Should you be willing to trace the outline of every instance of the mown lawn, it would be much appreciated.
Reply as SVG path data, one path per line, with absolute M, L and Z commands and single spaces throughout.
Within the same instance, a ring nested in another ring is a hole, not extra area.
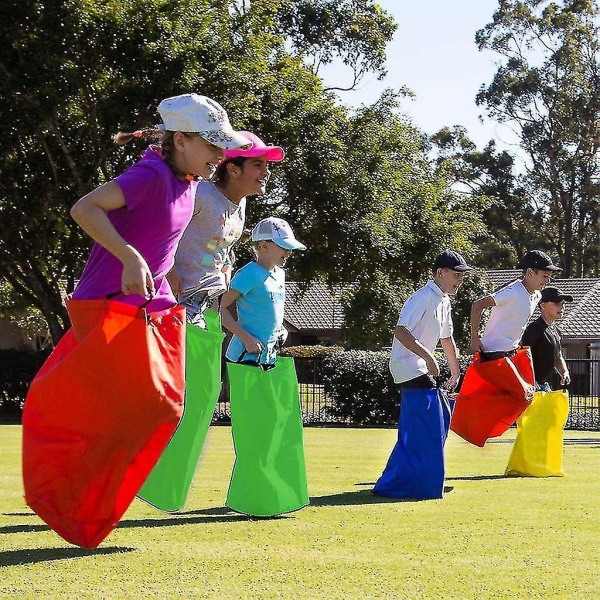
M 311 506 L 292 515 L 270 520 L 251 520 L 223 508 L 233 456 L 229 427 L 213 427 L 186 511 L 177 515 L 165 515 L 136 500 L 117 529 L 95 552 L 72 547 L 51 531 L 23 504 L 20 474 L 20 426 L 0 426 L 0 597 L 39 598 L 424 598 L 596 598 L 600 593 L 600 432 L 565 432 L 565 478 L 521 479 L 502 477 L 515 431 L 479 449 L 451 434 L 447 446 L 447 493 L 442 501 L 398 502 L 374 497 L 369 491 L 383 468 L 396 434 L 393 430 L 306 428 L 305 435 Z

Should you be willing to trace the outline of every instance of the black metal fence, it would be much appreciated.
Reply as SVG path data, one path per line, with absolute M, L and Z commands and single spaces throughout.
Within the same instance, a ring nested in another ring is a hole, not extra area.
M 566 429 L 600 430 L 600 359 L 567 359 L 566 361 L 571 377 L 571 383 L 568 388 L 570 408 L 569 415 L 566 425 Z M 558 389 L 561 381 L 557 375 L 552 383 L 553 389 Z
M 294 360 L 299 386 L 299 394 L 303 420 L 304 424 L 324 424 L 347 423 L 331 416 L 326 408 L 331 404 L 324 394 L 324 387 L 321 381 L 320 368 L 323 358 L 297 357 Z M 229 397 L 229 387 L 226 374 L 226 367 L 223 363 L 223 371 L 224 375 L 221 393 L 215 412 L 213 420 L 214 423 L 225 423 L 230 422 Z
M 567 363 L 571 376 L 569 391 L 570 412 L 566 425 L 566 429 L 600 430 L 600 360 L 590 359 L 568 359 Z M 320 372 L 321 358 L 294 358 L 298 378 L 300 399 L 304 424 L 327 424 L 348 423 L 335 418 L 328 412 L 329 400 L 325 395 Z M 230 422 L 229 400 L 229 391 L 226 377 L 224 377 L 223 389 L 214 416 L 214 423 Z M 560 382 L 558 376 L 551 386 L 556 390 L 559 386 Z M 224 366 L 223 373 L 227 372 Z

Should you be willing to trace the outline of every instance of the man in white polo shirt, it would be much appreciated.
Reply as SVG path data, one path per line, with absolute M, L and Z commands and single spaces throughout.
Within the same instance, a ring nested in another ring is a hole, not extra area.
M 453 335 L 453 327 L 449 294 L 456 294 L 466 271 L 473 270 L 459 253 L 447 250 L 438 255 L 433 266 L 433 279 L 408 298 L 401 311 L 394 336 L 389 366 L 395 381 L 402 388 L 413 388 L 424 389 L 436 387 L 435 377 L 439 376 L 439 366 L 433 352 L 440 340 L 450 367 L 451 376 L 444 386 L 450 389 L 454 388 L 458 380 L 460 373 L 456 347 Z
M 474 302 L 471 311 L 471 349 L 473 353 L 480 352 L 481 360 L 485 361 L 510 356 L 516 353 L 524 330 L 541 297 L 541 290 L 550 280 L 552 274 L 562 270 L 553 264 L 551 258 L 541 250 L 532 250 L 523 257 L 518 266 L 523 269 L 522 278 L 513 282 L 497 291 Z M 490 317 L 483 334 L 479 338 L 479 327 L 483 310 L 492 306 Z

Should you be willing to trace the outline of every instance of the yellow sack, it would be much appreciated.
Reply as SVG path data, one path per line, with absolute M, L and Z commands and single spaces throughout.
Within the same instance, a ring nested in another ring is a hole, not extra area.
M 569 410 L 568 393 L 561 391 L 536 392 L 530 405 L 522 414 L 517 421 L 517 434 L 505 473 L 509 476 L 526 476 L 537 477 L 564 476 L 563 467 L 563 429 L 567 419 Z

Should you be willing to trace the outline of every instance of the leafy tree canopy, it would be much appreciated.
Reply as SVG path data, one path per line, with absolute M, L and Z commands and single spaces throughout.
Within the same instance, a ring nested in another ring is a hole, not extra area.
M 372 1 L 211 0 L 48 0 L 42 3 L 26 0 L 0 13 L 0 29 L 4 43 L 0 49 L 0 135 L 4 160 L 0 166 L 0 276 L 45 316 L 55 341 L 68 325 L 59 285 L 71 291 L 91 245 L 67 213 L 80 196 L 121 172 L 141 155 L 142 147 L 115 148 L 111 133 L 157 124 L 156 107 L 161 98 L 193 90 L 218 100 L 226 107 L 235 127 L 251 130 L 286 149 L 286 161 L 275 167 L 268 196 L 249 202 L 248 225 L 273 212 L 287 218 L 310 250 L 292 261 L 291 280 L 352 284 L 355 293 L 347 298 L 348 341 L 362 347 L 387 342 L 395 319 L 387 316 L 424 276 L 436 253 L 448 246 L 472 254 L 472 235 L 481 229 L 476 203 L 465 203 L 451 190 L 451 173 L 428 162 L 424 137 L 400 114 L 397 94 L 386 94 L 373 106 L 351 113 L 323 88 L 317 66 L 337 58 L 351 66 L 359 77 L 367 71 L 383 74 L 384 47 L 394 33 L 395 23 Z
M 521 0 L 501 0 L 492 21 L 475 35 L 478 46 L 495 51 L 502 59 L 492 82 L 480 90 L 477 100 L 493 119 L 512 125 L 520 138 L 521 148 L 527 158 L 527 176 L 523 181 L 529 201 L 539 208 L 545 220 L 544 235 L 552 241 L 566 277 L 598 274 L 599 168 L 597 154 L 599 148 L 600 92 L 598 6 L 593 0 Z

